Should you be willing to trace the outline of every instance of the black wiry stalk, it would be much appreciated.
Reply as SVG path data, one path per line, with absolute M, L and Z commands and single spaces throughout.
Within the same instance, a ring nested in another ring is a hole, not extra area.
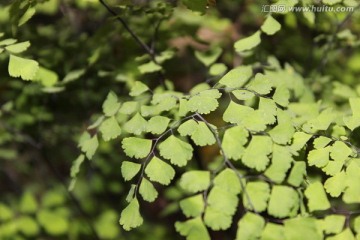
M 245 186 L 242 180 L 245 178 L 243 177 L 235 167 L 228 158 L 222 146 L 222 142 L 216 130 L 217 129 L 214 129 L 206 119 L 198 113 L 196 113 L 196 116 L 200 118 L 207 126 L 213 134 L 216 140 L 217 144 L 224 159 L 225 164 L 229 167 L 235 172 L 239 179 L 242 190 L 250 206 L 255 213 L 257 213 L 257 212 L 245 188 Z M 216 172 L 220 170 L 219 168 L 215 173 L 216 175 Z
M 155 64 L 160 66 L 160 65 L 156 59 L 155 45 L 155 41 L 157 37 L 158 31 L 162 20 L 159 21 L 155 28 L 153 39 L 151 46 L 152 47 L 149 46 L 141 40 L 139 36 L 130 28 L 126 21 L 113 10 L 108 6 L 104 0 L 99 0 L 100 3 L 106 8 L 109 13 L 113 15 L 118 22 L 122 24 L 122 25 L 131 36 L 145 51 L 150 57 L 152 62 L 156 63 Z M 166 85 L 165 84 L 165 77 L 163 73 L 164 72 L 159 72 L 159 80 L 162 86 L 166 89 L 167 89 Z

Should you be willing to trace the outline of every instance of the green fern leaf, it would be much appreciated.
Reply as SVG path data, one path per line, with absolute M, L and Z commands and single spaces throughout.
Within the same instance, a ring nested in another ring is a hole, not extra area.
M 274 144 L 273 146 L 273 150 L 272 159 L 270 167 L 266 170 L 264 174 L 273 181 L 277 183 L 281 183 L 285 178 L 288 170 L 291 166 L 293 159 L 289 149 L 286 147 L 280 145 Z
M 251 66 L 240 66 L 230 71 L 219 80 L 219 84 L 224 85 L 227 87 L 232 88 L 239 88 L 243 86 L 249 79 L 252 75 L 252 70 Z
M 330 204 L 327 198 L 325 191 L 321 182 L 314 182 L 309 185 L 304 192 L 304 193 L 308 200 L 308 207 L 310 212 L 321 210 L 326 210 L 330 208 Z
M 172 166 L 165 162 L 154 156 L 148 164 L 145 169 L 145 172 L 151 181 L 160 183 L 160 184 L 164 185 L 168 185 L 174 177 L 175 175 L 175 171 L 172 167 Z
M 188 100 L 187 105 L 188 110 L 192 112 L 197 112 L 201 114 L 207 114 L 214 110 L 218 107 L 218 103 L 217 99 L 221 97 L 221 93 L 216 89 L 212 89 L 210 90 L 206 90 L 199 93 L 193 96 Z
M 107 96 L 107 97 L 102 106 L 103 111 L 104 115 L 109 117 L 115 115 L 119 109 L 120 108 L 120 104 L 118 101 L 117 95 L 113 92 L 111 90 Z
M 202 194 L 197 194 L 197 195 L 190 197 L 180 201 L 180 207 L 185 216 L 190 217 L 196 217 L 200 216 L 203 212 L 205 207 L 204 199 Z
M 126 182 L 130 180 L 139 172 L 141 168 L 141 164 L 131 162 L 127 161 L 124 161 L 121 166 L 121 171 L 122 175 Z
M 256 214 L 249 212 L 247 212 L 240 220 L 238 223 L 237 233 L 236 236 L 236 240 L 248 240 L 259 239 L 265 226 L 265 220 L 260 216 Z
M 245 151 L 245 149 L 243 146 L 247 143 L 249 134 L 247 130 L 244 128 L 240 126 L 236 126 L 226 130 L 226 131 L 223 137 L 222 146 L 227 157 L 234 160 L 240 160 L 240 159 Z
M 114 116 L 112 117 L 111 117 L 102 122 L 102 123 L 99 128 L 99 130 L 102 134 L 104 141 L 109 141 L 109 140 L 117 138 L 121 133 L 121 129 L 119 125 Z
M 270 15 L 269 14 L 265 21 L 261 27 L 261 30 L 268 35 L 272 35 L 279 31 L 281 28 L 281 27 L 280 23 L 276 20 Z
M 134 137 L 129 137 L 122 140 L 122 147 L 124 151 L 127 156 L 136 158 L 140 159 L 146 157 L 150 152 L 152 144 L 152 141 L 147 139 L 143 139 Z
M 291 170 L 287 181 L 289 181 L 287 182 L 293 186 L 298 187 L 299 187 L 304 180 L 304 176 L 306 175 L 306 163 L 302 161 L 298 161 L 294 163 L 294 165 Z
M 269 94 L 272 88 L 272 84 L 270 80 L 264 75 L 260 73 L 257 73 L 254 78 L 254 79 L 250 81 L 250 82 L 246 87 L 251 90 L 261 95 L 264 95 Z
M 327 193 L 328 193 L 333 197 L 339 197 L 341 193 L 345 190 L 346 186 L 346 175 L 344 171 L 342 171 L 327 179 L 324 184 L 324 187 Z
M 184 173 L 181 178 L 180 181 L 180 185 L 183 189 L 188 191 L 194 193 L 206 190 L 209 187 L 210 183 L 210 171 L 194 170 L 193 171 L 189 171 Z
M 135 198 L 133 198 L 127 207 L 122 211 L 121 216 L 119 221 L 120 225 L 124 228 L 124 230 L 128 231 L 141 225 L 142 225 L 143 221 L 143 219 L 140 214 L 139 209 L 139 204 L 137 199 Z
M 130 133 L 132 133 L 136 135 L 140 135 L 141 133 L 146 131 L 147 127 L 147 121 L 138 113 L 136 113 L 129 121 L 124 124 L 124 130 Z
M 236 52 L 241 52 L 255 48 L 256 46 L 260 44 L 261 40 L 260 36 L 262 32 L 258 31 L 246 38 L 241 39 L 236 42 L 235 41 L 234 47 Z
M 208 232 L 203 222 L 202 221 L 201 217 L 197 217 L 184 222 L 176 222 L 175 225 L 176 231 L 180 233 L 180 235 L 186 237 L 186 240 L 210 240 L 210 237 Z
M 272 149 L 272 143 L 271 139 L 267 136 L 253 136 L 252 141 L 251 139 L 250 143 L 246 149 L 242 158 L 242 162 L 248 167 L 256 169 L 257 171 L 261 171 L 265 170 L 267 165 L 268 165 L 269 161 L 268 155 L 271 153 Z
M 34 79 L 39 68 L 39 64 L 36 61 L 19 57 L 18 57 L 14 55 L 10 54 L 10 58 L 8 68 L 9 75 L 12 77 L 20 77 L 24 80 L 34 80 Z
M 85 141 L 81 144 L 81 149 L 85 154 L 88 159 L 91 160 L 97 149 L 99 144 L 98 141 L 97 135 L 94 135 L 93 137 Z
M 139 192 L 142 197 L 145 201 L 152 202 L 157 198 L 158 194 L 157 190 L 155 188 L 152 183 L 145 178 L 142 178 L 139 190 Z
M 228 229 L 231 225 L 232 221 L 232 216 L 227 214 L 225 214 L 220 210 L 216 209 L 211 206 L 208 206 L 206 209 L 204 216 L 204 220 L 205 224 L 213 230 L 215 231 L 224 230 Z
M 148 122 L 146 129 L 149 133 L 150 132 L 154 134 L 160 134 L 164 132 L 167 128 L 170 121 L 170 119 L 166 117 L 160 116 L 153 116 Z
M 275 185 L 277 186 L 273 186 L 271 193 L 270 199 L 268 205 L 268 213 L 273 216 L 278 218 L 282 218 L 290 216 L 294 211 L 298 209 L 299 205 L 299 197 L 297 192 L 293 189 L 287 186 Z
M 135 81 L 132 87 L 131 86 L 131 90 L 129 94 L 131 96 L 138 96 L 147 91 L 148 90 L 149 90 L 148 86 L 143 83 L 139 81 Z
M 270 188 L 268 183 L 260 181 L 255 181 L 257 182 L 248 182 L 246 186 L 246 190 L 244 194 L 243 195 L 243 199 L 244 207 L 248 209 L 253 211 L 262 212 L 266 210 L 268 201 L 270 196 Z
M 217 175 L 214 179 L 214 186 L 216 186 L 228 192 L 232 193 L 236 195 L 240 193 L 242 191 L 240 182 L 239 177 L 235 172 L 234 170 L 227 168 L 226 168 Z
M 166 159 L 169 159 L 171 163 L 180 167 L 186 165 L 188 160 L 189 161 L 192 157 L 192 155 L 193 149 L 190 144 L 187 143 L 172 135 L 169 137 L 161 143 L 160 142 L 159 147 L 160 155 Z

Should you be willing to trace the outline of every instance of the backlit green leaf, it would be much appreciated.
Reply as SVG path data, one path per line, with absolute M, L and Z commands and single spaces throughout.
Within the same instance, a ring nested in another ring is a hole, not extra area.
M 284 221 L 284 227 L 285 239 L 288 240 L 301 240 L 308 239 L 317 240 L 321 240 L 324 238 L 323 237 L 320 231 L 318 231 L 316 223 L 316 219 L 310 218 L 300 217 L 295 218 L 289 219 Z M 301 229 L 301 231 L 298 230 Z
M 273 181 L 277 183 L 281 183 L 285 178 L 288 170 L 291 166 L 293 159 L 290 152 L 290 149 L 286 147 L 280 145 L 274 144 L 273 147 L 273 151 L 271 164 L 267 170 L 265 171 L 265 175 Z
M 190 192 L 194 193 L 205 190 L 209 187 L 210 183 L 210 171 L 194 170 L 193 171 L 189 171 L 184 173 L 181 177 L 180 182 L 180 186 L 184 189 Z
M 145 92 L 149 89 L 148 86 L 143 83 L 139 81 L 135 81 L 135 82 L 131 88 L 131 90 L 129 94 L 131 96 L 138 96 Z
M 137 112 L 138 106 L 138 102 L 132 101 L 127 101 L 129 102 L 124 102 L 120 108 L 119 111 L 121 113 L 129 115 L 135 112 L 136 110 Z
M 201 217 L 199 217 L 192 219 L 188 220 L 185 222 L 176 222 L 175 225 L 176 231 L 180 233 L 180 235 L 186 237 L 186 240 L 210 240 L 210 237 L 208 232 L 203 222 L 202 221 Z
M 233 88 L 238 88 L 243 86 L 249 79 L 252 75 L 252 70 L 251 66 L 241 66 L 231 70 L 219 80 L 219 83 L 226 86 L 226 87 Z
M 271 153 L 272 149 L 272 143 L 271 139 L 267 136 L 253 136 L 252 141 L 251 139 L 250 143 L 246 149 L 242 158 L 242 162 L 248 167 L 256 169 L 257 171 L 261 171 L 265 170 L 266 166 L 268 165 L 269 161 L 268 155 Z
M 351 148 L 347 146 L 344 142 L 338 141 L 336 141 L 332 146 L 331 151 L 330 149 L 330 154 L 331 158 L 335 160 L 336 161 L 345 161 L 352 152 L 353 152 Z
M 328 108 L 323 111 L 315 118 L 310 120 L 305 124 L 303 125 L 303 129 L 308 132 L 315 132 L 321 130 L 327 130 L 332 122 L 333 122 L 336 115 L 335 114 L 333 110 L 334 109 Z
M 324 227 L 324 232 L 327 234 L 336 234 L 341 232 L 342 231 L 345 224 L 346 217 L 343 215 L 329 215 L 324 218 L 322 226 Z
M 34 213 L 37 211 L 38 205 L 36 200 L 33 194 L 29 191 L 27 191 L 22 195 L 19 208 L 22 213 L 27 213 L 29 214 Z
M 206 225 L 210 228 L 215 231 L 228 229 L 231 225 L 232 221 L 232 216 L 227 214 L 225 214 L 220 210 L 216 209 L 211 206 L 208 206 L 205 211 L 204 217 L 204 221 Z
M 256 46 L 260 44 L 261 40 L 260 36 L 261 32 L 259 30 L 252 35 L 248 37 L 241 39 L 236 42 L 235 41 L 234 47 L 236 51 L 237 52 L 241 52 L 255 48 Z
M 327 240 L 355 240 L 355 238 L 351 230 L 349 229 L 351 228 L 346 228 L 345 230 L 338 234 L 337 235 L 328 237 Z
M 264 230 L 265 224 L 265 220 L 260 216 L 256 214 L 249 212 L 247 212 L 240 220 L 238 223 L 237 233 L 236 236 L 236 240 L 249 240 L 258 239 L 261 235 L 263 228 Z
M 157 198 L 158 194 L 157 190 L 154 187 L 152 183 L 145 178 L 142 178 L 139 190 L 139 192 L 145 201 L 152 202 Z
M 8 69 L 9 75 L 13 77 L 20 77 L 24 80 L 32 80 L 34 79 L 39 68 L 39 64 L 36 61 L 15 56 L 15 55 L 10 54 L 10 59 Z
M 347 180 L 346 181 L 347 187 L 343 195 L 343 201 L 346 203 L 360 203 L 360 185 L 358 184 L 360 181 L 360 168 L 358 164 L 353 161 L 347 166 L 346 171 L 346 176 Z
M 306 174 L 306 163 L 302 161 L 298 161 L 294 163 L 294 165 L 291 170 L 287 181 L 288 181 L 289 184 L 296 187 L 300 186 L 304 179 L 304 177 Z
M 328 147 L 319 149 L 313 150 L 311 150 L 308 155 L 308 162 L 310 166 L 323 167 L 329 162 L 329 154 L 330 148 Z
M 268 222 L 265 227 L 265 228 L 262 233 L 261 238 L 261 240 L 276 240 L 283 239 L 284 237 L 284 229 L 282 225 L 276 224 L 269 222 Z
M 128 132 L 136 135 L 140 135 L 141 133 L 146 131 L 147 127 L 147 121 L 138 113 L 136 113 L 130 120 L 125 123 L 123 129 Z
M 269 14 L 265 21 L 261 27 L 261 30 L 268 35 L 272 35 L 279 31 L 281 28 L 281 27 L 280 23 L 276 20 L 270 15 Z
M 326 147 L 332 140 L 330 138 L 322 136 L 321 136 L 317 138 L 316 138 L 313 143 L 314 147 L 314 148 L 318 149 Z
M 254 109 L 250 107 L 235 103 L 236 102 L 231 101 L 228 106 L 223 115 L 223 120 L 230 123 L 241 124 L 244 120 L 244 118 L 254 112 Z
M 242 190 L 240 182 L 239 177 L 232 169 L 226 168 L 217 175 L 214 179 L 214 186 L 220 187 L 222 189 L 226 191 L 230 192 L 234 194 L 239 194 Z
M 104 141 L 109 141 L 109 140 L 117 138 L 121 133 L 121 129 L 119 125 L 114 116 L 103 121 L 99 128 L 99 130 L 102 134 Z
M 212 89 L 210 90 L 206 90 L 199 93 L 193 96 L 188 100 L 187 105 L 188 110 L 192 112 L 197 112 L 201 114 L 207 114 L 214 110 L 218 107 L 218 103 L 217 99 L 221 97 L 221 93 L 216 89 Z
M 360 98 L 350 98 L 349 100 L 352 112 L 353 113 L 352 116 L 345 116 L 343 119 L 345 124 L 350 130 L 354 130 L 356 128 L 360 126 L 360 111 L 358 105 L 359 107 L 360 102 Z
M 259 212 L 265 211 L 267 207 L 267 203 L 270 196 L 270 188 L 268 183 L 260 181 L 256 181 L 258 182 L 248 182 L 246 186 L 246 193 L 243 194 L 243 199 L 244 205 L 247 209 L 252 210 Z
M 295 152 L 296 152 L 303 148 L 308 141 L 310 140 L 311 136 L 312 135 L 302 132 L 295 132 L 293 136 L 293 142 L 291 146 L 291 149 Z
M 201 146 L 211 145 L 215 143 L 216 141 L 214 136 L 212 132 L 206 124 L 202 121 L 199 121 L 195 130 L 191 135 L 191 139 L 193 140 L 196 145 Z
M 36 221 L 32 218 L 28 216 L 21 216 L 21 217 L 16 220 L 18 221 L 16 221 L 18 225 L 19 231 L 23 233 L 25 236 L 32 237 L 36 236 L 39 232 L 40 230 L 38 225 Z
M 324 184 L 324 187 L 327 193 L 328 193 L 333 197 L 337 197 L 343 192 L 346 187 L 346 175 L 344 171 L 342 171 L 327 179 Z
M 159 147 L 160 155 L 166 159 L 170 160 L 171 163 L 178 166 L 185 166 L 187 163 L 192 157 L 193 148 L 192 148 L 190 144 L 183 141 L 173 135 L 171 135 L 165 140 L 161 143 L 160 142 Z
M 120 104 L 118 101 L 117 95 L 113 92 L 111 90 L 107 96 L 107 97 L 102 106 L 103 112 L 105 115 L 106 116 L 111 116 L 115 115 L 118 110 L 119 110 Z
M 161 184 L 166 185 L 170 184 L 171 180 L 173 179 L 175 175 L 175 171 L 172 167 L 172 166 L 158 158 L 154 156 L 148 164 L 145 169 L 145 172 L 151 181 L 160 183 Z
M 270 80 L 264 75 L 260 73 L 257 73 L 254 79 L 250 81 L 250 82 L 247 86 L 247 88 L 258 93 L 258 94 L 265 95 L 271 92 L 272 84 Z
M 242 146 L 247 143 L 249 134 L 247 130 L 240 126 L 236 126 L 229 129 L 227 129 L 223 137 L 222 146 L 227 157 L 231 159 L 238 160 L 241 158 L 245 150 L 246 149 Z
M 123 178 L 127 181 L 131 180 L 140 170 L 141 166 L 141 164 L 131 162 L 127 161 L 124 161 L 121 166 L 121 171 Z
M 37 219 L 38 221 L 49 235 L 60 235 L 66 233 L 67 230 L 68 232 L 69 227 L 69 223 L 68 219 L 52 211 L 44 209 L 41 209 L 37 214 Z
M 167 128 L 170 121 L 170 119 L 166 117 L 160 116 L 154 116 L 149 120 L 147 124 L 146 131 L 150 132 L 154 134 L 160 134 L 164 132 Z
M 143 64 L 139 66 L 138 67 L 139 70 L 141 74 L 151 73 L 156 72 L 162 70 L 162 67 L 161 66 L 157 64 L 152 61 L 149 62 L 144 64 Z
M 330 208 L 330 204 L 327 198 L 325 191 L 321 182 L 314 182 L 309 185 L 304 192 L 304 193 L 308 200 L 308 207 L 310 212 L 321 210 L 325 210 Z
M 18 43 L 11 45 L 5 47 L 6 50 L 12 53 L 20 53 L 24 51 L 30 46 L 30 42 L 29 41 L 25 41 L 25 42 Z
M 290 216 L 294 209 L 296 210 L 299 206 L 299 197 L 297 192 L 293 189 L 287 186 L 275 185 L 272 189 L 270 199 L 268 205 L 268 213 L 273 216 L 278 218 L 282 218 Z
M 125 230 L 128 231 L 141 225 L 142 225 L 143 221 L 143 219 L 140 214 L 139 209 L 139 204 L 137 199 L 135 198 L 133 198 L 127 207 L 122 211 L 119 222 Z
M 274 101 L 278 104 L 284 107 L 287 107 L 289 103 L 290 93 L 286 86 L 284 84 L 277 87 L 273 96 Z
M 201 215 L 204 210 L 205 205 L 202 194 L 198 194 L 196 195 L 191 197 L 185 198 L 186 199 L 180 201 L 180 207 L 185 216 L 190 217 L 196 217 Z
M 146 157 L 150 152 L 152 144 L 152 141 L 147 139 L 143 139 L 134 137 L 129 137 L 122 140 L 122 147 L 126 155 L 130 157 L 138 158 L 138 159 Z
M 93 137 L 85 141 L 81 144 L 81 149 L 85 154 L 88 159 L 91 160 L 97 149 L 99 144 L 98 141 L 97 135 L 94 135 Z

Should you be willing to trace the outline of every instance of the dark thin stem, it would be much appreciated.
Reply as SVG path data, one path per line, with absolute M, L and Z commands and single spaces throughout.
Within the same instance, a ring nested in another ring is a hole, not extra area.
M 242 176 L 236 168 L 231 162 L 228 158 L 222 146 L 222 143 L 220 138 L 217 132 L 205 118 L 198 113 L 196 113 L 196 116 L 200 118 L 207 126 L 213 134 L 216 140 L 217 144 L 224 159 L 224 163 L 229 167 L 235 172 L 239 179 L 240 184 L 244 194 L 252 210 L 256 213 L 258 213 L 257 212 L 245 188 L 245 186 L 243 182 L 244 176 Z M 221 167 L 219 167 L 219 168 L 215 170 L 215 174 L 223 168 Z
M 144 178 L 144 174 L 146 166 L 148 165 L 152 158 L 150 157 L 155 156 L 155 150 L 157 145 L 160 140 L 166 136 L 170 131 L 172 135 L 173 134 L 173 130 L 177 128 L 181 123 L 189 119 L 193 118 L 194 115 L 188 116 L 181 119 L 172 124 L 173 125 L 158 137 L 152 140 L 154 141 L 154 142 L 150 152 L 149 153 L 142 164 L 140 176 L 136 185 L 134 193 L 134 196 L 138 196 L 137 195 L 142 179 Z
M 317 73 L 322 73 L 328 61 L 328 57 L 329 53 L 333 47 L 333 46 L 335 43 L 337 34 L 345 24 L 351 17 L 356 10 L 360 7 L 360 5 L 358 5 L 358 6 L 354 8 L 354 10 L 347 15 L 340 23 L 338 23 L 327 45 L 320 63 L 317 70 Z
M 146 52 L 150 57 L 152 62 L 156 63 L 155 64 L 160 66 L 159 62 L 156 59 L 155 45 L 155 41 L 157 37 L 159 28 L 162 21 L 162 19 L 159 21 L 155 28 L 155 30 L 152 42 L 150 47 L 140 39 L 140 37 L 133 31 L 122 17 L 121 17 L 113 10 L 106 4 L 104 0 L 99 0 L 100 2 L 107 10 L 110 13 L 115 17 L 117 21 L 121 23 L 122 25 L 132 37 Z M 165 82 L 165 77 L 162 71 L 158 73 L 158 75 L 160 84 L 165 88 L 163 89 L 167 89 Z
M 112 14 L 123 26 L 130 34 L 139 45 L 154 59 L 154 53 L 149 46 L 142 41 L 137 35 L 129 26 L 123 18 L 122 18 L 113 10 L 106 4 L 104 0 L 99 0 L 102 5 L 106 8 L 108 12 Z
M 154 31 L 153 38 L 151 42 L 151 50 L 154 54 L 155 52 L 155 47 L 158 36 L 159 31 L 161 24 L 163 20 L 164 19 L 160 19 L 156 25 Z

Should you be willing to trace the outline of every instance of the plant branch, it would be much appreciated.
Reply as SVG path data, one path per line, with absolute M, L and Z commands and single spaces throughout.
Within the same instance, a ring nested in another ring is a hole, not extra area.
M 152 140 L 156 141 L 154 142 L 150 152 L 149 153 L 142 164 L 140 176 L 137 183 L 135 188 L 134 195 L 136 196 L 141 182 L 144 177 L 145 168 L 151 160 L 151 156 L 155 156 L 155 150 L 157 145 L 159 141 L 163 138 L 170 132 L 171 132 L 179 126 L 182 122 L 187 120 L 193 117 L 195 114 L 188 116 L 181 119 L 172 124 L 173 125 L 158 137 Z
M 240 184 L 244 194 L 252 210 L 256 213 L 258 213 L 257 212 L 245 188 L 245 186 L 243 182 L 244 176 L 242 176 L 236 168 L 231 162 L 228 158 L 222 146 L 222 142 L 217 132 L 205 118 L 198 113 L 194 114 L 201 119 L 207 126 L 213 134 L 216 140 L 217 144 L 224 159 L 224 163 L 229 167 L 235 172 L 239 179 Z M 214 175 L 215 174 L 223 167 L 220 167 L 214 171 Z
M 113 10 L 106 4 L 104 0 L 99 0 L 102 5 L 106 8 L 108 12 L 112 14 L 123 26 L 130 34 L 139 45 L 150 55 L 153 60 L 155 59 L 154 54 L 154 53 L 149 46 L 142 41 L 138 36 L 129 26 L 123 18 L 122 18 Z
M 317 73 L 322 73 L 328 61 L 328 57 L 329 53 L 333 47 L 334 43 L 335 45 L 336 37 L 338 33 L 344 25 L 351 17 L 356 10 L 360 8 L 360 5 L 358 5 L 339 23 L 337 24 L 335 29 L 328 42 L 324 51 L 324 53 L 320 63 L 317 70 Z

